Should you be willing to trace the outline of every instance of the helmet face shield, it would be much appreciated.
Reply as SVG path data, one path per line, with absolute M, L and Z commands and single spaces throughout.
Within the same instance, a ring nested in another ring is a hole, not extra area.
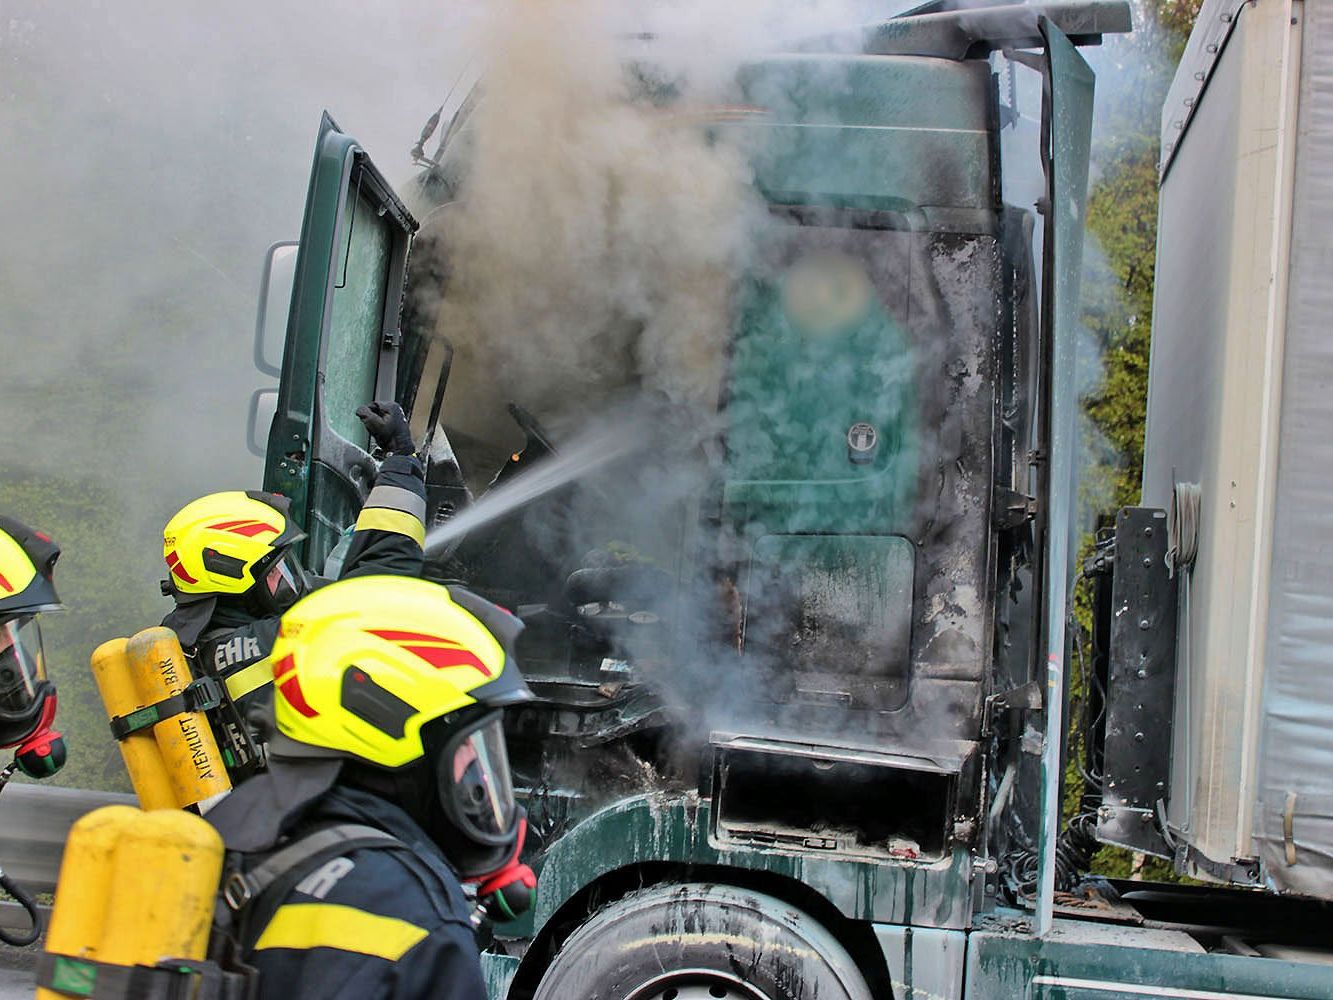
M 513 839 L 517 812 L 500 713 L 492 713 L 448 742 L 440 754 L 437 765 L 437 777 L 440 802 L 448 818 L 470 840 L 482 845 L 502 845 Z
M 48 697 L 54 696 L 54 687 L 46 678 L 43 648 L 40 627 L 35 617 L 25 616 L 0 623 L 0 747 L 17 745 L 29 737 L 41 721 Z
M 284 555 L 266 573 L 263 581 L 272 602 L 277 606 L 286 607 L 294 603 L 300 593 L 300 585 L 299 578 L 290 566 L 288 558 Z
M 294 552 L 287 549 L 278 552 L 271 563 L 257 572 L 258 579 L 256 588 L 260 602 L 275 613 L 283 613 L 310 589 L 308 576 Z
M 27 712 L 39 697 L 41 685 L 46 678 L 40 626 L 34 616 L 26 616 L 0 624 L 0 712 L 12 714 Z

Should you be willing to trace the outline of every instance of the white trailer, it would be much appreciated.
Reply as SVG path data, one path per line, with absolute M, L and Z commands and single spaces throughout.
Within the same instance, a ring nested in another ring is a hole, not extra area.
M 1298 0 L 1206 0 L 1163 111 L 1160 220 L 1143 488 L 1144 505 L 1181 511 L 1172 540 L 1192 562 L 1182 561 L 1174 736 L 1167 819 L 1178 865 L 1196 876 L 1333 900 L 1333 391 L 1333 282 L 1333 4 Z

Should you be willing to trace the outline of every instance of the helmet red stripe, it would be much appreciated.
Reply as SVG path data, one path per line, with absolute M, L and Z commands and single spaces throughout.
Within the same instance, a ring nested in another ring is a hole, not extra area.
M 178 555 L 173 551 L 166 555 L 166 561 L 172 574 L 188 584 L 196 584 L 198 581 L 190 575 L 182 566 Z
M 390 630 L 368 630 L 371 634 L 389 641 L 398 643 L 405 642 L 418 642 L 435 643 L 455 647 L 459 645 L 456 641 L 434 635 L 410 631 Z
M 484 676 L 488 678 L 492 676 L 492 671 L 472 653 L 464 649 L 433 646 L 404 645 L 403 648 L 439 669 L 456 666 L 468 666 L 477 670 Z
M 307 703 L 299 684 L 299 678 L 295 674 L 279 685 L 279 691 L 293 708 L 302 715 L 308 718 L 315 718 L 319 713 Z
M 455 666 L 470 666 L 488 678 L 493 676 L 492 670 L 474 654 L 462 648 L 457 641 L 430 634 L 398 630 L 366 630 L 371 634 L 396 644 L 439 669 Z
M 278 528 L 265 522 L 248 519 L 243 519 L 216 523 L 209 525 L 209 529 L 224 530 L 247 537 L 253 537 L 264 532 L 276 534 L 280 533 Z
M 277 662 L 273 667 L 273 674 L 275 681 L 279 679 L 291 671 L 295 667 L 293 654 L 289 654 Z
M 7 592 L 12 594 L 14 592 L 14 588 L 4 576 L 3 574 L 0 574 L 0 586 Z

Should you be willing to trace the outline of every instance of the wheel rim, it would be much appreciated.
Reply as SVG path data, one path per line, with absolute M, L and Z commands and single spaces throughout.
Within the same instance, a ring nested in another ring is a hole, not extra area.
M 625 1000 L 774 1000 L 770 995 L 731 975 L 710 969 L 688 969 L 665 973 L 637 987 L 626 995 Z

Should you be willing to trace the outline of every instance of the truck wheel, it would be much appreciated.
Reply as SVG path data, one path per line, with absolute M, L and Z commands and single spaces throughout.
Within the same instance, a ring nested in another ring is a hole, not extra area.
M 873 1000 L 869 989 L 850 956 L 829 931 L 802 912 L 774 898 L 725 885 L 679 884 L 657 886 L 628 896 L 599 910 L 567 939 L 547 969 L 535 993 L 534 1000 L 806 1000 Z

